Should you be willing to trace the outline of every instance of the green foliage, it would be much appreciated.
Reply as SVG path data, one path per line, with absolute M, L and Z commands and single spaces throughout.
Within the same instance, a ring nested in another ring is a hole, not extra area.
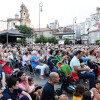
M 41 34 L 40 38 L 36 38 L 35 43 L 48 43 L 46 42 L 57 44 L 55 43 L 59 43 L 58 42 L 55 37 L 51 37 L 49 38 L 45 37 L 42 35 Z
M 27 42 L 27 40 L 23 39 L 19 39 L 18 38 L 17 43 L 24 43 L 24 40 L 26 44 Z
M 70 42 L 68 38 L 66 38 L 64 42 L 64 44 L 70 44 Z
M 100 40 L 96 40 L 95 42 L 96 44 L 100 44 Z
M 48 37 L 48 42 L 51 43 L 57 44 L 58 42 L 55 37 L 50 37 L 49 39 Z
M 34 34 L 34 30 L 32 28 L 28 27 L 25 25 L 21 25 L 19 26 L 15 26 L 16 30 L 17 28 L 19 32 L 24 34 L 28 34 L 33 35 Z

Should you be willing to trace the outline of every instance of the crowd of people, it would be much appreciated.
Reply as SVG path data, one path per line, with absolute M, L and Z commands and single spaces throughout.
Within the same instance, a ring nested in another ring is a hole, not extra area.
M 87 92 L 84 85 L 80 84 L 80 81 L 79 82 L 75 89 L 73 93 L 73 100 L 100 100 L 100 50 L 100 46 L 98 45 L 69 45 L 49 44 L 33 44 L 35 45 L 29 44 L 22 44 L 8 45 L 0 44 L 0 75 L 1 85 L 0 98 L 2 98 L 2 100 L 49 100 L 71 100 L 67 96 L 63 94 L 59 96 L 58 97 L 55 93 L 54 88 L 55 83 L 62 83 L 62 75 L 65 77 L 69 76 L 76 77 L 77 77 L 78 80 L 83 80 L 85 83 L 89 81 L 88 88 Z M 41 71 L 40 72 L 39 78 L 42 80 L 40 81 L 45 80 L 45 77 L 49 77 L 49 81 L 44 85 L 44 87 L 39 86 L 39 83 L 35 84 L 34 83 L 35 80 L 31 77 L 27 77 L 25 74 L 24 67 L 28 67 L 31 76 L 37 69 Z

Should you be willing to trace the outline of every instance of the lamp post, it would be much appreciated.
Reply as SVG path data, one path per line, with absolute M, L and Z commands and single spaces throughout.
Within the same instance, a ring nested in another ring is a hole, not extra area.
M 43 2 L 39 3 L 39 38 L 40 36 L 40 12 L 42 12 L 43 3 L 41 3 Z
M 74 23 L 76 23 L 77 18 L 75 16 L 73 19 L 73 32 L 74 30 Z M 75 37 L 73 34 L 73 38 L 74 44 L 75 46 L 75 39 L 74 41 Z

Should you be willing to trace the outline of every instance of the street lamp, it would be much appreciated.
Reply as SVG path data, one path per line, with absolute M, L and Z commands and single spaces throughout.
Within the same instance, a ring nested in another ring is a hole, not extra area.
M 39 38 L 40 36 L 40 12 L 42 12 L 43 3 L 41 3 L 43 2 L 39 3 Z
M 77 18 L 75 16 L 73 19 L 73 32 L 74 30 L 74 23 L 76 23 Z M 74 41 L 75 37 L 73 34 L 73 38 L 74 44 L 75 46 L 75 39 Z

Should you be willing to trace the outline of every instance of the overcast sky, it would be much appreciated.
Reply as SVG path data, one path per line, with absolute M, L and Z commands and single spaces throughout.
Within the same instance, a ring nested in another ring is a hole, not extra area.
M 100 7 L 100 0 L 0 0 L 0 20 L 7 20 L 7 18 L 14 18 L 16 13 L 21 14 L 19 13 L 20 9 L 20 4 L 21 6 L 22 2 L 25 4 L 29 11 L 31 22 L 32 26 L 33 24 L 35 28 L 38 28 L 39 26 L 39 3 L 42 2 L 43 4 L 43 11 L 40 16 L 41 18 L 41 28 L 46 27 L 46 25 L 50 23 L 55 21 L 57 19 L 59 22 L 60 26 L 64 26 L 68 25 L 73 24 L 73 18 L 76 17 L 77 19 L 77 23 L 84 22 L 87 17 L 90 17 L 90 15 L 96 13 L 96 7 Z

